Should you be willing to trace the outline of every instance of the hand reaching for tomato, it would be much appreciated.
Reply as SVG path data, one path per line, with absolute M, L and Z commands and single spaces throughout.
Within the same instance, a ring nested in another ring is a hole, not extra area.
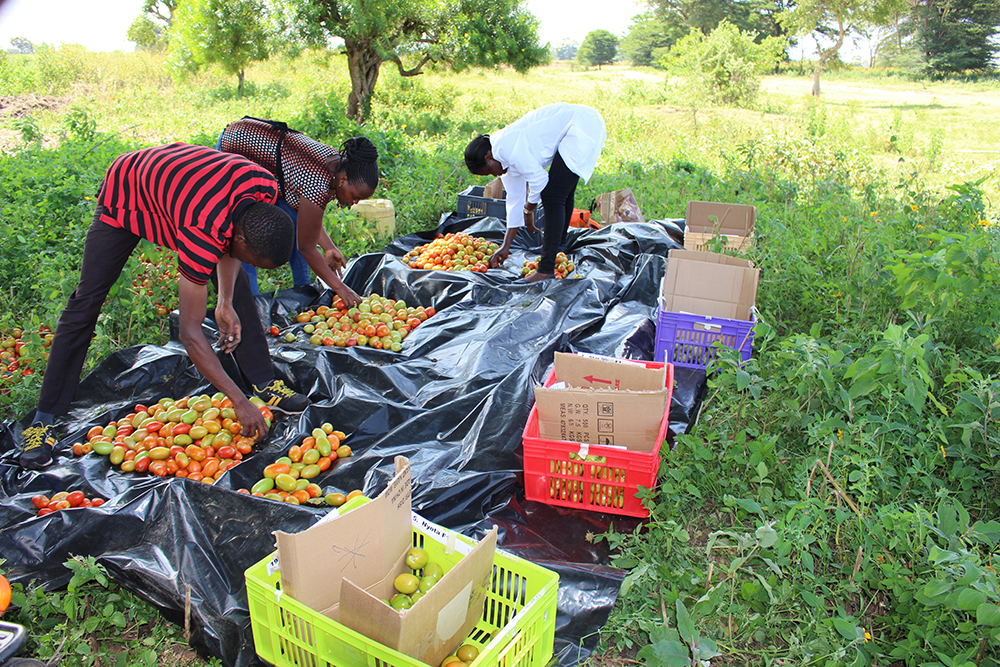
M 252 438 L 256 441 L 262 440 L 268 432 L 269 428 L 265 419 L 259 408 L 252 403 L 247 399 L 239 396 L 233 403 L 233 407 L 236 412 L 238 421 L 243 427 L 241 433 L 245 436 Z
M 501 247 L 490 258 L 489 263 L 491 268 L 497 268 L 503 265 L 508 258 L 510 253 L 509 248 Z

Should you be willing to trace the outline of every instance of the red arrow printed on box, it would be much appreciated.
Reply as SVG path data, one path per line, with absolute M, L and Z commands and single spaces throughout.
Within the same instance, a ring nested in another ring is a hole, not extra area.
M 613 384 L 611 380 L 607 380 L 596 378 L 592 376 L 585 376 L 584 378 L 587 382 L 592 384 L 597 382 L 609 384 Z

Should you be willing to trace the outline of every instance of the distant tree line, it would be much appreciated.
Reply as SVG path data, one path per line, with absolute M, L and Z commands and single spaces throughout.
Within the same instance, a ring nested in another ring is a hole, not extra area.
M 227 0 L 144 0 L 143 11 L 128 30 L 128 37 L 140 49 L 166 49 L 177 71 L 196 70 L 216 63 L 238 80 L 238 94 L 243 94 L 246 66 L 280 52 L 295 52 L 308 47 L 330 48 L 346 57 L 352 87 L 345 110 L 350 119 L 366 119 L 383 62 L 394 64 L 402 77 L 417 76 L 427 67 L 463 68 L 509 66 L 523 72 L 554 57 L 599 67 L 624 57 L 636 65 L 680 70 L 698 77 L 708 99 L 730 102 L 752 98 L 756 76 L 787 57 L 787 49 L 803 39 L 816 43 L 818 52 L 813 71 L 813 92 L 818 95 L 820 73 L 836 62 L 847 38 L 862 35 L 874 41 L 872 61 L 932 75 L 995 70 L 1000 49 L 1000 0 L 645 0 L 646 12 L 634 18 L 629 31 L 622 39 L 606 30 L 594 30 L 579 44 L 569 39 L 554 47 L 539 43 L 537 21 L 521 0 Z M 22 51 L 32 48 L 27 40 L 14 46 Z
M 648 12 L 636 17 L 620 45 L 623 56 L 638 66 L 666 67 L 665 55 L 682 38 L 696 31 L 706 36 L 726 21 L 759 42 L 769 37 L 785 38 L 790 46 L 805 38 L 820 45 L 818 58 L 824 66 L 836 60 L 845 40 L 853 36 L 865 37 L 873 42 L 871 64 L 895 66 L 933 76 L 972 71 L 987 72 L 996 71 L 1000 44 L 1000 3 L 996 0 L 797 0 L 646 0 Z

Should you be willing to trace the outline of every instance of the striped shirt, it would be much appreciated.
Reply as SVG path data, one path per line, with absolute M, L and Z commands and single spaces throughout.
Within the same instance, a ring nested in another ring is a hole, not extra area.
M 340 151 L 308 137 L 300 132 L 288 129 L 282 142 L 281 161 L 285 189 L 280 195 L 293 209 L 298 210 L 301 199 L 304 198 L 324 210 L 332 197 L 332 177 L 326 165 L 330 161 L 340 158 Z M 254 118 L 245 118 L 229 124 L 220 136 L 220 149 L 226 152 L 239 154 L 262 166 L 273 174 L 277 174 L 276 158 L 279 130 L 270 124 Z
M 245 158 L 204 147 L 176 143 L 145 149 L 119 156 L 110 166 L 97 196 L 97 202 L 107 209 L 99 218 L 106 224 L 129 231 L 158 245 L 171 248 L 178 253 L 178 267 L 182 276 L 199 286 L 207 283 L 222 256 L 228 252 L 233 234 L 233 222 L 246 206 L 256 202 L 275 203 L 277 199 L 277 182 L 270 173 Z

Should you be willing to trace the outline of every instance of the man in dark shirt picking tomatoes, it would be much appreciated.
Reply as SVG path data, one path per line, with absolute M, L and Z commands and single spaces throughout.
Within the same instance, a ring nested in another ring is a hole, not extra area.
M 241 262 L 272 269 L 288 262 L 294 238 L 292 221 L 274 204 L 278 195 L 277 181 L 269 172 L 241 156 L 222 153 L 203 147 L 178 143 L 145 149 L 119 156 L 109 168 L 97 196 L 97 208 L 86 238 L 79 283 L 59 319 L 32 424 L 22 433 L 21 467 L 39 469 L 51 463 L 54 444 L 54 415 L 68 412 L 103 302 L 141 238 L 178 252 L 179 283 L 180 339 L 196 367 L 208 381 L 229 397 L 246 436 L 262 438 L 269 430 L 262 415 L 226 373 L 201 329 L 207 306 L 207 282 L 212 281 L 218 292 L 216 316 L 220 333 L 219 346 L 224 353 L 232 353 L 255 393 L 275 411 L 298 414 L 310 403 L 276 379 L 249 283 Z

